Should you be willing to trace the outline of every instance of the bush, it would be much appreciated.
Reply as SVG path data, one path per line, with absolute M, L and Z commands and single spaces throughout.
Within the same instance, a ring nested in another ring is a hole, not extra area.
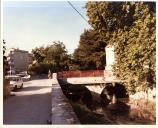
M 51 64 L 47 64 L 41 63 L 40 64 L 36 64 L 32 65 L 28 68 L 28 74 L 33 75 L 47 74 L 48 74 L 48 72 L 49 70 L 54 71 L 55 71 L 55 70 Z

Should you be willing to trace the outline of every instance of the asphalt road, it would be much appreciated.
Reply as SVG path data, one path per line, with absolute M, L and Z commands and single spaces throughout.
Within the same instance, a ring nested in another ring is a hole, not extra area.
M 12 96 L 4 100 L 3 107 L 3 123 L 6 124 L 47 124 L 47 120 L 50 119 L 51 113 L 51 86 L 52 80 L 50 79 L 40 79 L 38 80 L 33 80 L 26 82 L 24 82 L 24 85 L 23 89 L 20 89 L 15 92 L 12 92 Z

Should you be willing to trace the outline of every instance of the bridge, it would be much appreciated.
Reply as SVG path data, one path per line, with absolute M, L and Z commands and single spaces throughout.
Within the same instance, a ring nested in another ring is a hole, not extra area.
M 85 86 L 91 91 L 96 93 L 100 95 L 103 91 L 105 87 L 106 89 L 107 83 L 112 83 L 109 85 L 112 85 L 114 89 L 115 88 L 115 84 L 121 82 L 120 80 L 116 79 L 116 77 L 114 77 L 111 71 L 105 70 L 90 70 L 86 71 L 70 71 L 58 72 L 57 74 L 57 78 L 60 84 L 60 86 L 65 86 L 65 88 L 68 88 L 69 85 L 74 86 L 80 85 Z M 115 92 L 112 97 L 112 103 L 116 103 L 116 97 Z M 120 89 L 118 90 L 122 91 Z M 123 92 L 119 92 L 121 93 Z M 101 85 L 103 86 L 100 86 Z
M 80 123 L 73 110 L 71 106 L 66 97 L 65 93 L 64 88 L 70 86 L 74 88 L 78 88 L 77 87 L 82 85 L 84 87 L 88 88 L 88 90 L 93 91 L 91 92 L 96 91 L 96 93 L 101 94 L 102 90 L 106 87 L 106 83 L 114 83 L 111 85 L 115 86 L 115 83 L 120 81 L 113 77 L 110 72 L 102 70 L 93 70 L 89 71 L 74 71 L 62 72 L 54 73 L 53 76 L 52 95 L 52 120 L 51 118 L 52 124 L 78 124 Z M 116 103 L 116 98 L 115 94 L 113 94 L 112 99 L 112 103 Z M 103 86 L 98 89 L 95 89 L 101 84 L 103 84 Z
M 97 84 L 112 83 L 121 82 L 121 81 L 117 79 L 113 76 L 111 71 L 99 70 L 91 70 L 87 71 L 68 71 L 58 72 L 57 74 L 57 78 L 61 83 L 66 84 L 83 85 L 93 85 L 93 86 Z
M 86 72 L 77 71 L 77 73 L 75 72 L 63 72 L 63 75 L 62 72 L 61 72 L 57 74 L 53 74 L 53 78 L 52 83 L 53 81 L 52 88 L 52 110 L 51 123 L 54 124 L 78 124 L 82 123 L 82 122 L 75 111 L 75 112 L 70 103 L 71 99 L 68 100 L 69 97 L 66 96 L 68 95 L 65 95 L 66 92 L 64 92 L 62 87 L 65 86 L 66 88 L 69 87 L 77 88 L 80 87 L 84 87 L 89 89 L 92 94 L 94 90 L 95 91 L 99 94 L 101 94 L 103 89 L 107 86 L 106 85 L 105 83 L 111 83 L 120 82 L 119 80 L 113 79 L 111 78 L 113 77 L 105 78 L 106 75 L 111 75 L 106 72 L 107 74 L 103 74 L 106 73 L 103 71 L 90 71 L 90 76 L 89 74 L 86 70 Z M 120 114 L 125 113 L 129 111 L 129 107 L 128 105 L 130 105 L 130 111 L 131 111 L 129 116 L 133 116 L 132 113 L 135 112 L 135 109 L 140 107 L 138 106 L 142 104 L 142 102 L 131 99 L 131 97 L 128 98 L 130 98 L 129 101 L 123 101 L 122 103 L 122 100 L 129 100 L 127 99 L 121 99 L 122 104 L 120 104 L 120 108 L 116 107 L 117 106 L 119 102 L 116 102 L 116 99 L 115 94 L 113 94 L 110 106 L 112 107 L 107 110 L 114 111 L 119 111 L 120 109 L 123 110 Z M 152 120 L 155 120 L 155 115 L 156 114 L 150 115 L 150 113 L 147 115 L 150 117 L 154 117 Z M 89 95 L 85 95 L 79 92 L 78 94 L 82 96 L 80 97 L 84 97 L 88 96 L 89 98 Z M 142 117 L 143 116 L 138 113 L 133 113 L 137 115 L 142 118 Z M 102 88 L 99 88 L 98 90 L 99 84 L 103 84 Z M 109 120 L 110 123 L 114 124 L 113 120 Z M 60 80 L 64 80 L 62 82 L 63 85 L 60 84 Z M 71 96 L 71 98 L 76 95 L 69 95 L 68 96 Z M 65 78 L 67 83 L 65 84 L 64 82 Z M 145 111 L 147 107 L 143 107 Z M 126 106 L 124 103 L 123 105 L 124 102 L 128 104 Z M 143 114 L 147 112 L 143 111 L 142 110 Z M 77 102 L 82 102 L 79 100 L 77 100 Z M 134 122 L 130 120 L 131 124 L 132 123 Z M 89 99 L 88 99 L 85 101 L 89 101 Z M 79 91 L 76 88 L 77 92 Z M 84 104 L 86 105 L 90 104 L 88 103 L 89 104 Z M 119 101 L 121 100 L 119 99 L 118 99 Z M 139 108 L 142 109 L 142 107 Z M 126 115 L 125 118 L 127 118 Z

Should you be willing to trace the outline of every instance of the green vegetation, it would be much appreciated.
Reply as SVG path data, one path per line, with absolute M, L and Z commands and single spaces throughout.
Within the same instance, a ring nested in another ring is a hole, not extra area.
M 6 43 L 3 39 L 3 78 L 6 74 L 7 76 L 7 71 L 9 71 L 9 67 L 8 63 L 7 58 L 4 54 L 5 54 L 6 49 L 5 45 Z
M 63 43 L 58 41 L 59 42 L 53 42 L 53 44 L 49 46 L 45 47 L 41 46 L 43 47 L 36 48 L 32 50 L 34 62 L 29 68 L 28 71 L 29 74 L 47 74 L 50 69 L 53 73 L 54 72 L 69 70 L 70 57 L 67 53 L 67 51 L 64 44 Z
M 156 11 L 155 2 L 103 2 L 87 2 L 86 7 L 87 11 L 87 15 L 89 19 L 89 23 L 94 29 L 86 30 L 81 34 L 78 48 L 74 51 L 73 55 L 68 55 L 64 45 L 62 42 L 55 42 L 51 45 L 46 47 L 47 48 L 42 47 L 36 48 L 32 50 L 34 57 L 34 61 L 37 62 L 33 64 L 29 68 L 30 73 L 48 73 L 49 69 L 54 72 L 60 71 L 71 70 L 84 70 L 99 69 L 103 69 L 106 63 L 105 58 L 105 45 L 113 45 L 115 49 L 115 63 L 113 66 L 114 74 L 120 79 L 126 81 L 126 86 L 129 92 L 146 91 L 149 87 L 151 88 L 155 87 L 156 83 L 155 69 L 156 65 Z
M 74 58 L 73 63 L 79 70 L 83 70 L 100 69 L 104 69 L 106 61 L 105 58 L 105 49 L 106 43 L 101 40 L 97 31 L 93 30 L 85 30 L 83 34 L 80 36 L 80 40 L 79 45 L 77 49 L 75 49 L 73 56 Z
M 99 34 L 101 39 L 108 44 L 114 45 L 115 49 L 115 55 L 116 61 L 113 67 L 114 73 L 119 79 L 126 80 L 128 84 L 126 85 L 130 92 L 140 91 L 141 90 L 146 91 L 150 87 L 155 87 L 156 83 L 155 71 L 156 63 L 156 35 L 155 37 L 156 31 L 156 2 L 88 2 L 86 6 L 87 14 L 89 18 L 89 22 L 93 27 Z

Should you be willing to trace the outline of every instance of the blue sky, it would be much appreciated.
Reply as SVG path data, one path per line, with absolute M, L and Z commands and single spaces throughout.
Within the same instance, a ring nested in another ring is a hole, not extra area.
M 34 48 L 37 47 L 42 46 L 46 46 L 50 44 L 54 41 L 62 41 L 65 45 L 69 53 L 73 53 L 74 49 L 78 47 L 80 36 L 84 31 L 84 29 L 86 29 L 90 28 L 90 27 L 87 22 L 82 19 L 78 13 L 73 10 L 71 6 L 66 2 L 68 1 L 60 1 L 34 2 L 29 1 L 21 2 L 17 2 L 5 1 L 3 7 L 4 7 L 3 14 L 4 15 L 3 20 L 3 30 L 4 38 L 7 44 L 7 48 L 11 48 L 12 47 L 30 51 Z M 88 19 L 86 16 L 86 10 L 82 8 L 84 7 L 86 2 L 84 1 L 71 1 L 71 2 L 77 9 L 80 13 L 82 13 L 85 18 Z

